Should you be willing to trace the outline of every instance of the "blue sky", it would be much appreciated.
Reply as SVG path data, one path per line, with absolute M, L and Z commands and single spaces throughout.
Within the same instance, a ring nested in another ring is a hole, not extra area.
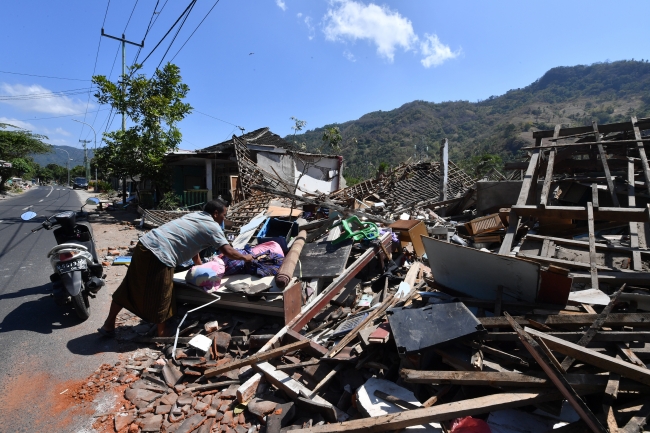
M 650 2 L 560 1 L 529 2 L 519 1 L 480 2 L 329 0 L 220 0 L 208 16 L 215 0 L 198 0 L 164 59 L 176 63 L 190 89 L 187 100 L 196 110 L 180 124 L 184 149 L 199 149 L 229 138 L 241 126 L 250 131 L 265 126 L 283 136 L 292 132 L 291 115 L 307 121 L 307 129 L 355 119 L 371 111 L 393 109 L 411 101 L 477 100 L 528 85 L 553 67 L 629 59 L 649 59 L 650 51 L 642 19 L 650 14 Z M 38 0 L 5 2 L 0 37 L 2 48 L 0 64 L 0 120 L 47 135 L 51 144 L 79 147 L 79 139 L 93 139 L 92 131 L 72 118 L 93 124 L 100 140 L 102 131 L 120 128 L 119 116 L 109 123 L 107 107 L 97 105 L 88 89 L 93 71 L 116 80 L 121 68 L 119 42 L 99 36 L 103 24 L 106 33 L 141 42 L 152 19 L 139 60 L 144 59 L 185 9 L 191 0 Z M 143 72 L 150 75 L 161 62 L 178 25 L 145 62 Z M 138 48 L 127 44 L 127 64 L 132 64 Z M 182 45 L 205 17 L 204 21 L 181 50 Z M 26 74 L 64 78 L 59 79 L 17 74 Z

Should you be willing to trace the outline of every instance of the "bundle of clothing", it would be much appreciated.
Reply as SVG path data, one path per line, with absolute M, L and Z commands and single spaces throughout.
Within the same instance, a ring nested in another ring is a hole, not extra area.
M 279 244 L 275 242 L 271 241 L 256 246 L 251 248 L 248 244 L 244 249 L 237 249 L 243 254 L 252 254 L 253 260 L 248 263 L 242 260 L 233 260 L 226 257 L 214 256 L 208 261 L 201 265 L 193 266 L 187 273 L 185 278 L 188 283 L 202 288 L 206 291 L 211 292 L 216 290 L 221 285 L 222 277 L 237 274 L 247 274 L 260 277 L 275 276 L 283 262 L 284 258 L 284 254 Z

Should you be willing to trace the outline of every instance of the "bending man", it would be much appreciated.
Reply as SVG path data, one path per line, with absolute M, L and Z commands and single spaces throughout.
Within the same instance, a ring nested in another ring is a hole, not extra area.
M 230 259 L 251 261 L 253 256 L 241 254 L 229 244 L 221 228 L 227 212 L 227 205 L 220 200 L 207 202 L 202 212 L 193 212 L 150 231 L 141 237 L 134 250 L 132 260 L 124 279 L 114 293 L 108 317 L 98 332 L 105 336 L 113 336 L 116 318 L 121 309 L 125 308 L 146 321 L 157 324 L 157 336 L 166 336 L 165 321 L 173 316 L 177 310 L 173 289 L 173 276 L 176 265 L 192 259 L 197 266 L 202 263 L 198 253 L 204 249 L 213 247 Z

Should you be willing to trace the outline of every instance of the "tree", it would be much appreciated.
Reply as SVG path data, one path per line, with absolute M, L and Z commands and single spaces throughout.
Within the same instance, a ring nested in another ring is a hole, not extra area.
M 35 134 L 30 131 L 21 129 L 13 130 L 5 130 L 9 127 L 16 128 L 15 126 L 3 123 L 0 123 L 0 160 L 11 163 L 12 168 L 0 166 L 0 190 L 5 189 L 5 181 L 10 178 L 16 176 L 22 176 L 23 174 L 31 171 L 33 162 L 29 156 L 31 154 L 38 154 L 52 152 L 51 146 L 41 141 L 48 138 L 46 136 Z
M 136 74 L 142 65 L 137 64 L 130 68 L 129 74 L 123 75 L 117 83 L 110 82 L 105 76 L 93 76 L 93 83 L 99 88 L 95 96 L 100 104 L 109 104 L 118 112 L 123 112 L 133 124 L 124 131 L 120 130 L 104 134 L 105 147 L 97 150 L 96 163 L 101 166 L 111 175 L 122 178 L 140 176 L 140 180 L 152 180 L 157 187 L 166 181 L 168 173 L 163 163 L 166 155 L 177 149 L 182 137 L 177 125 L 193 109 L 190 105 L 182 102 L 190 88 L 182 82 L 179 66 L 169 63 L 162 69 L 158 69 L 150 79 L 143 74 Z M 124 182 L 123 193 L 126 187 Z

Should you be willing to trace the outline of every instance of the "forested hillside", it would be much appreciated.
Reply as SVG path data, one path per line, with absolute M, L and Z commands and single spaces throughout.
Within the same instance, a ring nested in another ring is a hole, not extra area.
M 574 126 L 590 124 L 592 119 L 602 123 L 620 121 L 632 115 L 639 117 L 650 117 L 650 62 L 633 60 L 594 64 L 587 66 L 555 67 L 529 86 L 478 102 L 459 101 L 436 103 L 415 100 L 394 110 L 368 113 L 357 120 L 317 128 L 296 136 L 295 141 L 306 143 L 311 151 L 322 145 L 322 136 L 326 127 L 338 126 L 341 131 L 347 178 L 368 177 L 381 162 L 395 165 L 410 158 L 437 158 L 441 139 L 448 138 L 450 145 L 450 158 L 471 170 L 472 160 L 483 154 L 497 154 L 504 162 L 518 158 L 520 148 L 532 142 L 532 131 L 539 129 L 551 129 L 558 123 Z M 288 141 L 294 141 L 293 136 L 287 136 Z

